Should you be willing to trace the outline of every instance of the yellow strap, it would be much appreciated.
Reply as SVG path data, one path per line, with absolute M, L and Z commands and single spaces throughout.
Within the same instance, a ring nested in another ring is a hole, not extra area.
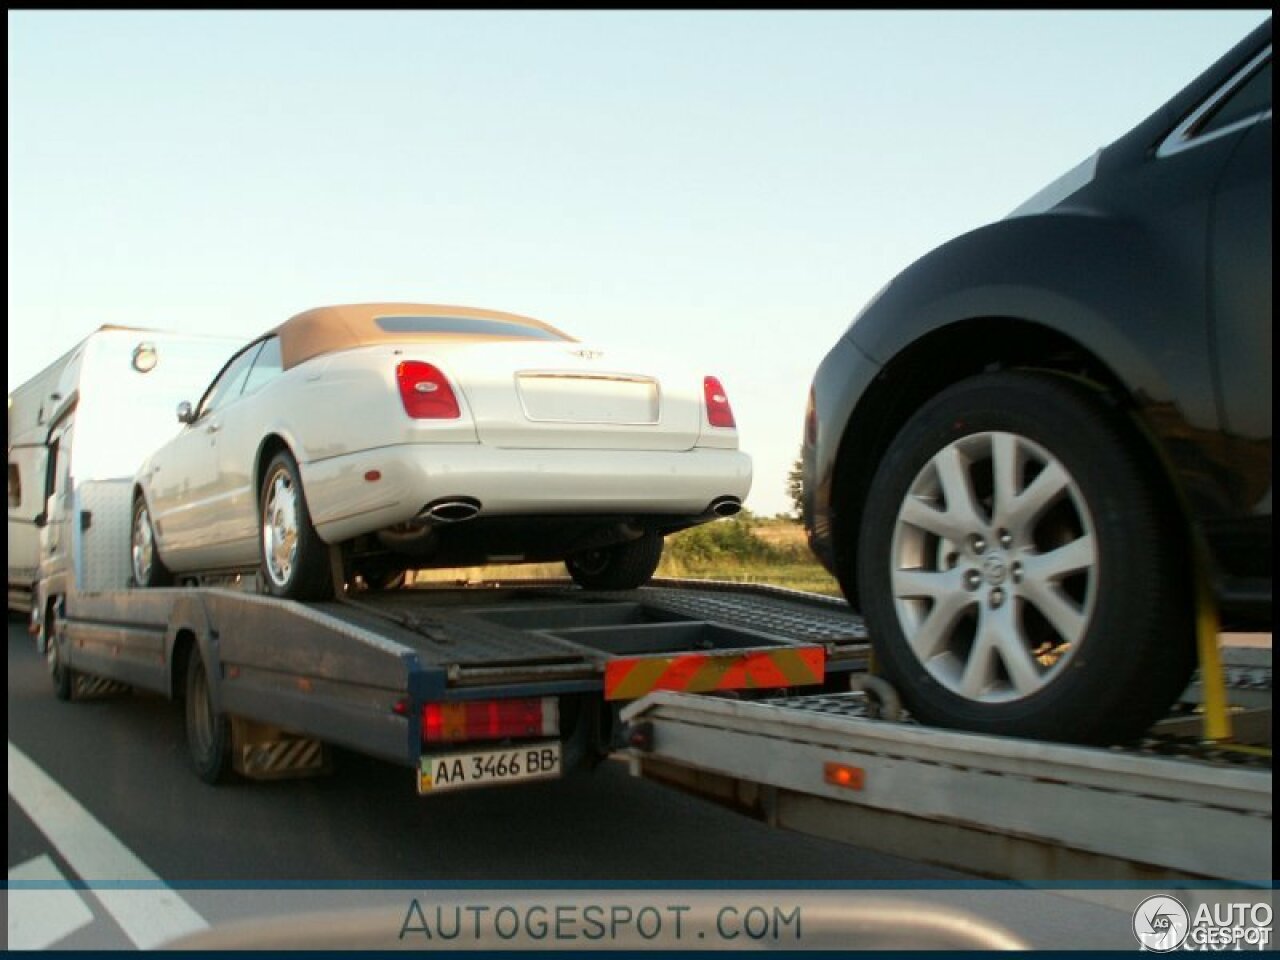
M 1202 569 L 1197 578 L 1197 644 L 1203 706 L 1203 740 L 1207 742 L 1222 742 L 1232 739 L 1232 730 L 1226 695 L 1225 682 L 1218 643 L 1220 628 L 1215 599 L 1209 587 L 1207 576 Z

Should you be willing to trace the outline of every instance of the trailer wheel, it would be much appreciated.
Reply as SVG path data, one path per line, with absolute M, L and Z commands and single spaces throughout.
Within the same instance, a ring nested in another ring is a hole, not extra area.
M 52 681 L 55 697 L 62 701 L 70 701 L 74 698 L 75 682 L 75 672 L 62 662 L 57 635 L 57 618 L 55 602 L 50 601 L 43 624 L 46 660 Z
M 1161 506 L 1158 488 L 1133 452 L 1138 440 L 1096 392 L 1058 376 L 1009 371 L 976 376 L 942 391 L 907 421 L 891 444 L 871 485 L 857 547 L 861 605 L 882 667 L 913 715 L 924 722 L 1004 735 L 1098 743 L 1118 742 L 1138 736 L 1163 714 L 1191 677 L 1194 649 L 1186 551 Z
M 140 492 L 133 504 L 131 531 L 131 574 L 134 585 L 146 588 L 172 585 L 174 578 L 161 559 L 155 543 L 154 529 L 144 496 Z
M 227 717 L 214 711 L 205 664 L 198 650 L 193 649 L 189 658 L 186 681 L 185 704 L 186 731 L 190 756 L 198 776 L 208 784 L 224 783 L 229 779 L 232 769 L 230 722 Z
M 639 539 L 599 549 L 585 551 L 568 558 L 565 562 L 568 571 L 576 583 L 587 590 L 626 590 L 638 588 L 651 578 L 661 559 L 664 542 L 661 534 L 649 530 Z
M 267 469 L 260 494 L 260 555 L 264 581 L 272 595 L 302 601 L 323 600 L 331 597 L 333 588 L 326 547 L 316 532 L 311 520 L 296 460 L 286 449 L 274 455 Z

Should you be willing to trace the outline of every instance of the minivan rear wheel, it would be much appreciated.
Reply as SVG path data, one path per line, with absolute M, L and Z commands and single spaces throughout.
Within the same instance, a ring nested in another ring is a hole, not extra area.
M 889 447 L 870 488 L 858 548 L 858 579 L 864 615 L 885 674 L 899 689 L 911 713 L 924 722 L 990 733 L 1079 742 L 1111 742 L 1136 737 L 1159 718 L 1186 685 L 1194 666 L 1193 617 L 1189 615 L 1185 554 L 1131 445 L 1135 442 L 1093 390 L 1053 375 L 1002 371 L 965 380 L 939 393 L 906 422 Z

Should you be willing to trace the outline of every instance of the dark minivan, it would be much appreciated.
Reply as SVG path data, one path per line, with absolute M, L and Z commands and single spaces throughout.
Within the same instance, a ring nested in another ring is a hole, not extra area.
M 1270 18 L 1150 117 L 1001 220 L 946 243 L 901 272 L 862 312 L 817 369 L 803 440 L 805 520 L 811 546 L 867 621 L 881 668 L 918 720 L 982 732 L 1081 742 L 1118 742 L 1141 734 L 1184 689 L 1195 666 L 1195 630 L 1216 609 L 1227 627 L 1271 631 L 1272 183 L 1271 24 Z

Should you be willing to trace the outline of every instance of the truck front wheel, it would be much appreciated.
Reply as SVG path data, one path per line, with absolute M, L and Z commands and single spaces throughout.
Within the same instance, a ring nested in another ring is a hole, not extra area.
M 73 700 L 75 684 L 75 675 L 73 670 L 62 661 L 57 632 L 57 622 L 56 603 L 50 600 L 43 623 L 45 655 L 56 698 L 62 701 Z

